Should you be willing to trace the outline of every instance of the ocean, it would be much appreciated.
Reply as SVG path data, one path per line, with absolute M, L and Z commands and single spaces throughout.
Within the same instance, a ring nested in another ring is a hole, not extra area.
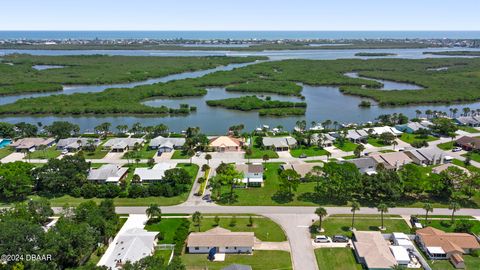
M 443 38 L 460 39 L 480 39 L 480 31 L 0 31 L 0 40 L 11 39 L 30 39 L 34 40 L 53 39 L 150 39 L 193 39 L 198 40 L 221 39 L 265 39 L 269 40 L 284 39 L 406 39 L 414 39 L 418 38 L 423 39 Z

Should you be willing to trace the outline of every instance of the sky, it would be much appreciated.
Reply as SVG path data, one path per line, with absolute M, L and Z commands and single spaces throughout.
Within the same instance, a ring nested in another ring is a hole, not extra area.
M 225 0 L 22 0 L 6 0 L 1 2 L 0 30 L 206 30 L 349 30 L 480 30 L 480 0 L 315 0 L 241 0 L 237 1 Z

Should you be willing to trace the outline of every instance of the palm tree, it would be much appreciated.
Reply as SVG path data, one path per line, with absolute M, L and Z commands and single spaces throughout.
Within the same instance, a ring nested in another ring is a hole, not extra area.
M 245 151 L 245 154 L 247 158 L 248 162 L 249 163 L 250 163 L 250 159 L 252 154 L 253 154 L 253 152 L 251 148 L 247 148 Z
M 198 231 L 200 231 L 202 216 L 200 212 L 199 211 L 195 211 L 197 212 L 194 212 L 192 216 L 192 220 L 195 225 L 196 226 L 198 227 Z
M 190 166 L 192 163 L 192 159 L 195 154 L 195 152 L 191 147 L 189 150 L 188 148 L 187 155 L 189 156 L 190 160 Z
M 135 183 L 139 183 L 141 179 L 139 175 L 137 174 L 135 174 L 132 178 L 132 182 Z
M 420 110 L 416 110 L 416 118 L 420 118 L 418 117 L 420 116 L 422 112 Z
M 206 153 L 205 158 L 207 161 L 207 165 L 209 165 L 209 160 L 213 159 L 211 158 L 213 157 L 209 154 L 207 154 Z
M 454 201 L 452 201 L 449 206 L 449 209 L 452 210 L 451 219 L 452 225 L 454 222 L 454 218 L 455 212 L 459 210 L 460 208 L 460 206 L 458 202 Z
M 264 162 L 264 167 L 265 167 L 267 162 L 269 159 L 269 155 L 268 154 L 264 154 L 262 158 Z
M 160 207 L 156 204 L 152 204 L 146 209 L 146 213 L 149 219 L 153 219 L 154 218 L 159 221 L 161 220 L 161 215 L 162 213 Z
M 393 149 L 394 151 L 395 149 L 395 148 L 398 144 L 399 143 L 395 140 L 392 141 Z
M 360 210 L 360 205 L 357 201 L 353 200 L 355 201 L 352 201 L 351 207 L 352 217 L 352 222 L 351 229 L 353 232 L 354 228 L 355 214 L 355 212 Z
M 431 204 L 430 203 L 425 203 L 423 206 L 424 211 L 425 209 L 425 222 L 426 226 L 428 222 L 428 214 L 429 212 L 433 212 L 433 208 Z
M 382 203 L 381 203 L 377 206 L 377 210 L 381 213 L 381 228 L 379 229 L 384 230 L 385 230 L 384 223 L 384 213 L 388 213 L 388 206 L 386 204 Z
M 357 158 L 361 156 L 363 150 L 364 152 L 365 148 L 363 145 L 363 144 L 359 144 L 355 149 L 354 153 Z
M 322 207 L 318 207 L 317 209 L 316 207 L 315 213 L 319 218 L 319 225 L 318 229 L 321 233 L 322 229 L 322 223 L 323 217 L 327 216 L 327 211 L 326 209 Z
M 328 150 L 326 153 L 327 160 L 326 160 L 328 163 L 329 158 L 331 155 L 331 154 Z

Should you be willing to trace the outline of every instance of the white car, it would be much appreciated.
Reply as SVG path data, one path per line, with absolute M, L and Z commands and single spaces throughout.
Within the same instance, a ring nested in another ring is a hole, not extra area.
M 460 147 L 456 147 L 452 149 L 452 152 L 458 152 L 462 151 L 462 148 Z
M 331 241 L 330 237 L 323 235 L 317 235 L 314 240 L 315 243 L 330 243 Z

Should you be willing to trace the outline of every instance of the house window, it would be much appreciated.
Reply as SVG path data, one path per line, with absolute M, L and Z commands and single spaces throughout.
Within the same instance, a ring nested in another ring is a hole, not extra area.
M 193 249 L 198 250 L 199 250 L 199 247 L 196 247 Z

